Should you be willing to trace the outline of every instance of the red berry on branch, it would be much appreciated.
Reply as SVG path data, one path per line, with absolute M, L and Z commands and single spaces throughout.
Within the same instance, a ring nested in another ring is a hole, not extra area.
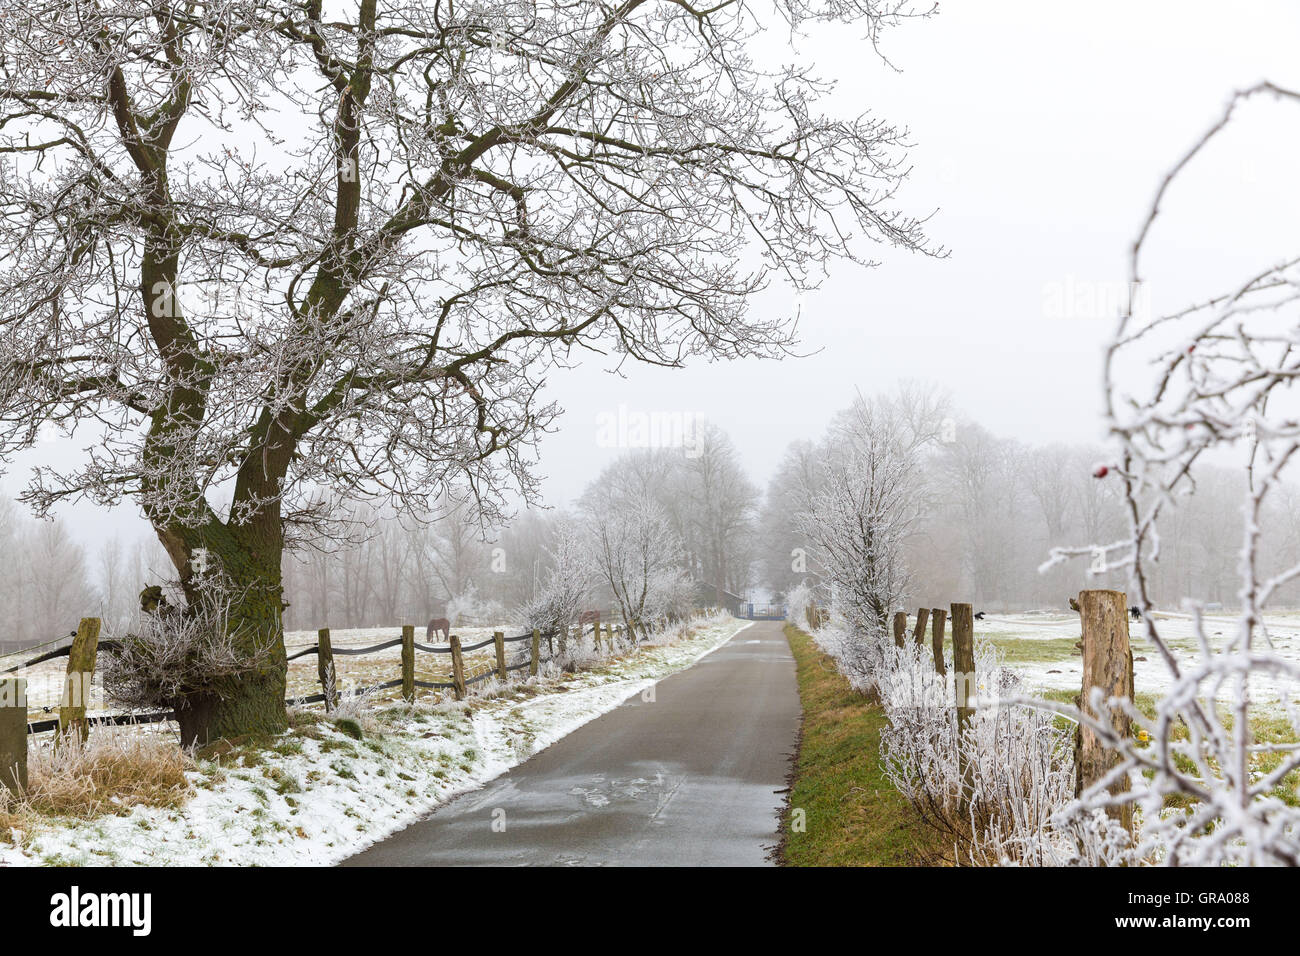
M 1108 465 L 1100 465 L 1093 473 L 1093 477 L 1098 479 L 1106 477 L 1109 471 Z

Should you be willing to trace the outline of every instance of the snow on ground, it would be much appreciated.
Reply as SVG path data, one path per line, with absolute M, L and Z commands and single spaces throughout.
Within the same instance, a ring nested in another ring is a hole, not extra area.
M 665 637 L 578 674 L 552 673 L 494 690 L 489 685 L 465 702 L 439 701 L 377 707 L 352 724 L 325 719 L 318 711 L 296 711 L 294 728 L 270 748 L 234 750 L 220 758 L 199 760 L 190 775 L 196 795 L 179 811 L 137 807 L 123 815 L 84 821 L 50 821 L 15 845 L 0 843 L 0 865 L 55 863 L 86 865 L 324 865 L 336 863 L 412 822 L 458 794 L 476 788 L 674 672 L 686 668 L 725 643 L 751 623 L 721 616 L 696 622 L 688 638 Z
M 984 620 L 974 622 L 976 637 L 987 639 L 997 647 L 1004 661 L 1022 675 L 1033 690 L 1080 690 L 1082 679 L 1081 653 L 1073 645 L 1082 638 L 1077 613 L 1028 612 L 1019 614 L 988 614 Z M 1145 625 L 1132 621 L 1130 630 L 1134 659 L 1135 690 L 1139 694 L 1163 695 L 1171 683 L 1171 674 L 1159 652 L 1145 636 Z M 1181 660 L 1191 662 L 1198 653 L 1190 615 L 1155 613 L 1157 631 Z M 1280 611 L 1266 616 L 1269 635 L 1278 654 L 1300 662 L 1300 611 Z M 1220 649 L 1233 633 L 1238 621 L 1226 614 L 1205 615 L 1204 628 L 1213 648 Z M 1278 701 L 1279 687 L 1261 677 L 1252 679 L 1252 694 L 1258 694 L 1261 701 Z M 1219 698 L 1225 702 L 1231 700 L 1231 687 L 1224 687 Z

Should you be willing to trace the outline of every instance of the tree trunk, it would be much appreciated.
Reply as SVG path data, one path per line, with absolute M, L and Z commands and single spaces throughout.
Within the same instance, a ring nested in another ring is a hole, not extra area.
M 217 740 L 238 738 L 250 735 L 276 735 L 284 732 L 288 726 L 284 700 L 286 682 L 283 668 L 277 674 L 272 667 L 259 672 L 224 682 L 217 692 L 208 691 L 192 693 L 176 708 L 176 716 L 180 729 L 182 744 L 204 746 Z
M 178 569 L 191 609 L 211 600 L 212 591 L 204 586 L 208 575 L 222 575 L 228 588 L 226 603 L 226 634 L 251 667 L 238 675 L 218 677 L 198 687 L 183 691 L 174 705 L 183 745 L 203 746 L 221 739 L 284 733 L 288 726 L 285 702 L 287 666 L 283 629 L 282 546 L 277 519 L 270 533 L 258 534 L 246 528 L 235 531 L 216 521 L 197 529 L 159 531 L 159 536 Z M 190 560 L 200 547 L 209 552 L 211 569 L 203 575 L 196 574 Z

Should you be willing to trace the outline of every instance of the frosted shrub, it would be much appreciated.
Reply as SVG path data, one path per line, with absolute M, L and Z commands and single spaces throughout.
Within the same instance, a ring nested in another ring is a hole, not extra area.
M 573 673 L 599 666 L 603 661 L 603 657 L 590 641 L 585 640 L 576 642 L 570 641 L 565 650 L 557 653 L 555 660 L 558 670 L 565 673 Z
M 645 616 L 649 620 L 683 621 L 689 619 L 695 606 L 695 584 L 687 574 L 677 569 L 664 569 L 651 575 L 649 591 L 646 601 Z
M 865 634 L 852 630 L 837 616 L 832 616 L 832 622 L 816 630 L 814 640 L 821 649 L 835 660 L 838 668 L 856 691 L 875 698 L 877 691 L 877 680 L 892 659 L 889 653 L 895 649 L 891 639 L 887 640 L 880 634 Z
M 801 627 L 806 626 L 806 612 L 813 599 L 812 590 L 806 583 L 802 582 L 789 591 L 786 597 L 787 620 L 792 622 Z
M 1055 830 L 1050 821 L 1073 797 L 1072 731 L 1060 726 L 1053 715 L 1014 700 L 1021 688 L 1017 674 L 999 664 L 991 646 L 977 645 L 974 714 L 959 738 L 957 731 L 955 681 L 935 672 L 928 650 L 909 643 L 905 648 L 882 648 L 883 666 L 876 671 L 875 685 L 890 725 L 882 732 L 882 755 L 889 778 L 929 825 L 947 837 L 957 862 L 983 864 L 993 863 L 1058 864 L 1072 860 L 1074 830 Z
M 994 649 L 985 643 L 976 646 L 975 711 L 964 733 L 958 739 L 954 678 L 936 673 L 929 649 L 909 642 L 901 649 L 882 635 L 860 635 L 841 625 L 820 628 L 814 639 L 834 660 L 853 688 L 878 700 L 889 722 L 880 739 L 886 774 L 929 826 L 945 836 L 955 862 L 983 865 L 1009 863 L 1037 865 L 1081 862 L 1084 857 L 1115 859 L 1117 853 L 1097 847 L 1101 836 L 1110 832 L 1109 824 L 1052 819 L 1072 802 L 1074 782 L 1072 732 L 1057 716 L 1025 703 L 1017 674 L 999 664 Z
M 562 651 L 567 648 L 571 624 L 575 620 L 578 605 L 564 589 L 547 586 L 543 588 L 535 598 L 525 603 L 519 610 L 526 630 L 536 629 L 543 635 L 554 635 L 559 647 Z
M 326 694 L 334 694 L 335 700 L 332 716 L 335 719 L 351 719 L 360 721 L 370 715 L 381 691 L 376 687 L 365 687 L 349 692 L 344 689 L 342 693 L 336 690 L 336 678 L 332 663 L 325 687 Z
M 1136 736 L 1118 736 L 1105 720 L 1094 720 L 1072 708 L 1062 708 L 1086 723 L 1118 758 L 1113 770 L 1058 813 L 1058 825 L 1080 827 L 1121 800 L 1135 803 L 1142 823 L 1130 858 L 1177 866 L 1300 864 L 1300 812 L 1283 798 L 1289 776 L 1300 764 L 1300 744 L 1255 742 L 1249 719 L 1256 714 L 1249 693 L 1243 689 L 1267 675 L 1282 683 L 1300 683 L 1300 668 L 1269 653 L 1243 654 L 1215 651 L 1204 643 L 1198 657 L 1174 665 L 1178 677 L 1156 706 L 1155 718 L 1148 718 L 1126 700 L 1112 701 L 1138 730 Z M 1239 690 L 1226 715 L 1215 702 L 1219 692 L 1226 689 Z M 1111 780 L 1125 780 L 1126 791 L 1116 796 L 1107 790 Z M 1105 713 L 1099 692 L 1095 694 L 1093 710 Z M 1287 706 L 1295 732 L 1295 712 Z
M 571 524 L 564 523 L 557 526 L 553 547 L 547 549 L 550 560 L 550 566 L 540 589 L 535 597 L 520 608 L 520 614 L 527 628 L 535 628 L 544 633 L 556 633 L 562 653 L 568 649 L 568 627 L 577 620 L 589 597 L 595 574 L 591 561 L 584 552 L 579 530 Z
M 274 651 L 274 636 L 255 641 L 252 651 L 229 630 L 229 599 L 214 597 L 203 604 L 184 608 L 167 606 L 156 614 L 144 616 L 138 633 L 124 635 L 104 650 L 104 689 L 112 701 L 133 710 L 180 706 L 186 694 L 206 691 L 263 667 Z
M 667 620 L 647 630 L 643 646 L 663 646 L 672 644 L 689 637 L 695 627 L 723 623 L 733 619 L 725 612 L 718 612 L 704 617 L 673 620 Z

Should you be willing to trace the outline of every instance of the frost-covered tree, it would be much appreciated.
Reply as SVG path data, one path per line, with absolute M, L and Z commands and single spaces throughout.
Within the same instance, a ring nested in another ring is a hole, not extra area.
M 809 554 L 836 609 L 853 631 L 869 638 L 883 636 L 891 611 L 898 609 L 911 581 L 903 549 L 922 512 L 926 487 L 922 470 L 925 450 L 937 439 L 943 416 L 943 404 L 919 389 L 906 389 L 894 396 L 858 397 L 849 408 L 837 415 L 818 449 L 815 472 L 807 477 L 795 523 L 809 544 Z
M 63 636 L 75 627 L 79 618 L 93 613 L 99 607 L 99 598 L 89 580 L 84 550 L 74 539 L 64 523 L 56 519 L 33 522 L 27 532 L 25 546 L 22 550 L 22 565 L 14 570 L 24 589 L 24 603 L 29 607 L 31 632 L 47 640 Z
M 139 594 L 146 579 L 140 546 L 131 549 L 116 535 L 102 543 L 95 555 L 95 560 L 101 601 L 99 613 L 107 634 L 116 636 L 126 632 L 137 624 L 140 614 Z
M 761 547 L 757 570 L 760 582 L 775 593 L 789 595 L 809 578 L 807 551 L 808 542 L 799 529 L 797 519 L 804 499 L 816 480 L 816 450 L 813 441 L 802 439 L 789 446 L 767 488 L 757 521 L 757 529 Z M 799 621 L 803 617 L 791 617 Z
M 687 548 L 696 554 L 699 580 L 714 585 L 716 599 L 721 607 L 724 588 L 739 592 L 750 580 L 749 553 L 745 543 L 752 537 L 759 493 L 744 471 L 734 444 L 723 430 L 710 421 L 700 425 L 690 454 L 678 457 L 680 479 L 677 484 L 680 495 L 675 495 L 667 507 L 680 513 L 679 532 Z
M 665 568 L 651 576 L 649 591 L 646 601 L 645 617 L 651 620 L 661 620 L 669 622 L 679 622 L 687 620 L 696 609 L 697 601 L 697 589 L 694 580 L 684 571 L 679 568 Z
M 5 623 L 0 645 L 23 645 L 48 642 L 66 637 L 81 617 L 95 614 L 100 604 L 100 597 L 90 579 L 84 553 L 60 518 L 34 521 L 23 516 L 10 499 L 0 496 L 0 549 L 6 557 L 8 568 L 0 579 L 0 615 Z
M 564 522 L 554 530 L 551 546 L 547 550 L 549 562 L 535 597 L 523 605 L 522 613 L 527 626 L 558 637 L 559 652 L 563 655 L 568 649 L 569 628 L 577 622 L 588 601 L 597 570 L 589 549 L 590 540 L 574 522 Z
M 682 548 L 663 508 L 647 494 L 602 494 L 599 487 L 588 491 L 581 502 L 589 549 L 603 584 L 608 588 L 621 615 L 635 637 L 655 614 L 659 613 L 655 598 L 665 585 L 665 575 L 680 570 Z
M 787 320 L 754 318 L 745 305 L 774 272 L 799 285 L 830 259 L 856 256 L 848 237 L 922 249 L 920 224 L 895 210 L 893 194 L 905 173 L 899 130 L 872 115 L 842 121 L 819 112 L 824 85 L 802 68 L 763 69 L 750 54 L 751 38 L 769 16 L 783 29 L 822 22 L 854 23 L 871 38 L 910 11 L 896 0 L 778 0 L 773 11 L 741 2 L 699 7 L 663 0 L 570 3 L 274 0 L 33 0 L 0 9 L 0 457 L 31 446 L 44 422 L 98 438 L 78 468 L 39 467 L 25 497 L 40 512 L 68 499 L 136 500 L 168 552 L 190 607 L 204 603 L 204 583 L 219 582 L 221 617 L 250 662 L 249 671 L 179 693 L 177 715 L 187 741 L 285 729 L 282 552 L 338 498 L 375 499 L 406 509 L 459 485 L 479 510 L 497 511 L 510 484 L 533 491 L 529 449 L 557 412 L 538 397 L 548 371 L 588 346 L 628 359 L 674 366 L 694 357 L 779 353 L 788 340 Z M 745 264 L 751 243 L 765 255 L 762 271 Z

